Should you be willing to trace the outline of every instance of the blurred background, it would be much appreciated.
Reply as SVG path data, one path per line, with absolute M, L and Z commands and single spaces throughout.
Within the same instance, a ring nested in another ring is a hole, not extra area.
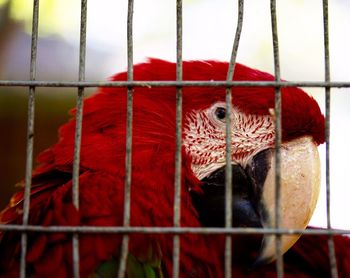
M 322 2 L 317 0 L 278 0 L 278 27 L 280 42 L 281 74 L 284 79 L 292 81 L 323 81 L 324 75 Z M 37 80 L 74 81 L 78 79 L 79 36 L 80 20 L 80 1 L 58 0 L 40 0 L 39 34 L 37 64 Z M 230 56 L 236 25 L 237 3 L 231 0 L 183 0 L 183 59 L 213 59 L 227 61 Z M 86 74 L 86 81 L 106 80 L 112 74 L 126 69 L 126 26 L 127 0 L 89 0 L 88 8 Z M 4 207 L 11 195 L 16 189 L 14 185 L 24 177 L 25 161 L 27 101 L 28 89 L 17 87 L 9 88 L 0 86 L 0 208 Z M 349 89 L 332 89 L 331 112 L 331 209 L 332 225 L 337 228 L 350 229 L 350 184 L 348 175 L 350 152 L 350 93 Z M 176 57 L 175 0 L 135 0 L 134 25 L 134 63 L 143 61 L 148 57 L 155 57 L 175 61 Z M 0 80 L 29 80 L 29 73 L 31 32 L 32 0 L 0 0 Z M 273 73 L 273 61 L 269 0 L 246 0 L 243 28 L 238 54 L 238 62 Z M 77 90 L 64 88 L 37 88 L 36 95 L 34 156 L 57 141 L 57 128 L 69 118 L 67 111 L 75 105 Z M 332 81 L 350 81 L 350 42 L 348 31 L 350 24 L 350 2 L 346 0 L 329 1 L 331 75 Z M 311 224 L 318 226 L 326 226 L 325 170 L 324 146 L 320 146 L 320 152 L 322 159 L 322 188 L 319 202 Z M 319 103 L 324 112 L 324 89 L 305 88 Z M 88 89 L 87 95 L 94 90 Z

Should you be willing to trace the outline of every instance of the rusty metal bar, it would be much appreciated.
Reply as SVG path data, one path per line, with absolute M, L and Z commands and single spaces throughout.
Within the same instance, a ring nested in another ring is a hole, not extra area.
M 326 86 L 325 89 L 325 130 L 326 152 L 326 199 L 327 221 L 327 228 L 331 230 L 331 225 L 330 208 L 331 204 L 330 193 L 330 111 L 330 101 L 331 103 L 330 87 Z M 323 17 L 324 39 L 324 52 L 325 74 L 325 81 L 328 82 L 330 81 L 330 64 L 329 41 L 329 31 L 328 4 L 328 0 L 323 0 Z M 338 278 L 337 264 L 336 259 L 334 242 L 333 235 L 329 235 L 328 241 L 329 255 L 329 260 L 332 278 Z
M 216 228 L 194 227 L 139 227 L 135 226 L 129 227 L 124 227 L 108 226 L 104 227 L 98 226 L 48 226 L 24 225 L 0 224 L 0 230 L 4 231 L 23 232 L 36 232 L 43 233 L 41 232 L 54 233 L 60 232 L 75 233 L 96 233 L 119 234 L 130 234 L 134 233 L 153 234 L 158 234 L 162 233 L 167 234 L 221 234 L 225 235 L 232 234 L 262 234 L 273 235 L 275 234 L 286 235 L 350 235 L 350 230 L 334 229 L 287 229 L 281 228 L 277 229 L 273 228 Z
M 227 228 L 232 227 L 232 195 L 233 191 L 232 184 L 232 173 L 231 140 L 232 142 L 231 133 L 231 124 L 232 104 L 232 96 L 230 88 L 226 90 L 226 156 L 225 179 L 225 227 Z M 225 236 L 225 277 L 228 278 L 232 277 L 232 239 L 230 235 Z
M 124 202 L 124 212 L 123 227 L 129 227 L 130 225 L 131 191 L 132 165 L 132 135 L 133 113 L 133 86 L 128 86 L 127 95 L 127 106 L 126 129 L 126 145 L 125 168 Z M 128 66 L 127 71 L 127 81 L 133 81 L 133 24 L 134 2 L 133 0 L 129 0 L 128 3 L 127 26 L 127 61 Z M 128 253 L 129 239 L 129 234 L 123 235 L 121 249 L 120 262 L 118 272 L 118 278 L 124 278 L 127 264 Z
M 35 86 L 29 86 L 28 105 L 27 132 L 26 162 L 25 175 L 24 197 L 23 208 L 23 225 L 27 225 L 29 220 L 30 201 L 31 183 L 32 176 L 33 158 L 34 132 L 35 101 Z M 39 10 L 39 0 L 34 0 L 33 5 L 32 31 L 31 42 L 30 72 L 30 80 L 34 81 L 36 77 L 37 44 L 38 38 Z M 26 262 L 27 246 L 28 242 L 27 233 L 25 232 L 21 234 L 21 246 L 20 269 L 20 278 L 26 278 Z
M 339 82 L 311 81 L 278 81 L 280 82 L 272 81 L 181 81 L 183 82 L 177 81 L 29 81 L 21 80 L 23 81 L 0 80 L 0 87 L 60 87 L 64 88 L 77 87 L 128 87 L 180 87 L 191 87 L 195 86 L 202 87 L 255 87 L 297 87 L 322 88 L 326 87 L 335 88 L 350 88 L 350 82 L 343 81 Z
M 275 107 L 274 111 L 275 125 L 275 224 L 275 228 L 279 229 L 281 221 L 281 150 L 280 152 L 282 138 L 281 107 L 281 88 L 276 86 L 275 91 Z M 272 35 L 273 47 L 274 61 L 274 65 L 275 81 L 281 81 L 280 74 L 279 46 L 278 36 L 277 19 L 276 0 L 271 0 L 270 4 L 271 12 Z M 276 234 L 275 238 L 276 246 L 276 256 L 277 260 L 276 264 L 277 278 L 283 278 L 284 275 L 283 264 L 282 248 L 281 243 L 282 240 L 281 235 Z
M 176 89 L 176 135 L 175 158 L 175 165 L 174 188 L 174 217 L 173 221 L 174 227 L 180 227 L 181 211 L 181 172 L 182 158 L 181 154 L 182 144 L 182 89 L 179 85 Z M 176 81 L 181 83 L 183 78 L 182 51 L 182 0 L 177 0 L 176 3 Z M 179 235 L 174 235 L 173 240 L 173 269 L 172 278 L 178 278 L 180 274 L 180 239 Z
M 244 7 L 244 0 L 239 0 L 238 3 L 238 18 L 237 23 L 235 36 L 231 54 L 230 60 L 226 81 L 228 82 L 232 82 L 236 62 L 237 54 L 238 49 L 243 25 Z
M 225 227 L 227 228 L 232 227 L 232 196 L 233 192 L 232 185 L 232 145 L 231 147 L 232 140 L 231 136 L 232 132 L 231 122 L 232 106 L 232 94 L 231 89 L 229 86 L 226 90 L 226 157 L 225 180 Z M 231 54 L 230 61 L 227 74 L 226 81 L 232 81 L 233 77 L 239 43 L 243 24 L 244 6 L 244 0 L 238 0 L 238 19 L 237 23 L 235 36 Z M 232 239 L 230 235 L 225 236 L 225 278 L 232 278 Z
M 82 131 L 83 109 L 84 87 L 78 87 L 78 91 L 76 109 L 76 126 L 75 130 L 74 153 L 73 163 L 72 182 L 72 197 L 73 203 L 77 210 L 79 210 L 79 187 L 80 165 L 80 157 L 81 141 Z M 78 81 L 85 81 L 85 71 L 86 49 L 86 33 L 87 11 L 87 0 L 81 0 L 81 10 L 80 33 L 80 38 L 79 61 L 79 74 Z M 79 239 L 78 233 L 74 233 L 72 238 L 73 256 L 73 278 L 79 278 L 80 276 Z

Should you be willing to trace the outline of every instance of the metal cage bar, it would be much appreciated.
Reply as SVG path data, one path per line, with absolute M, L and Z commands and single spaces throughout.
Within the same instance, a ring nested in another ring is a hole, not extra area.
M 23 226 L 28 225 L 29 218 L 30 200 L 31 185 L 33 162 L 34 129 L 35 103 L 35 86 L 29 86 L 28 105 L 27 132 L 26 162 L 25 175 L 24 197 L 23 208 Z M 31 40 L 30 72 L 30 80 L 33 81 L 36 79 L 36 71 L 37 49 L 38 34 L 39 16 L 39 0 L 34 0 L 33 5 L 32 31 Z M 28 240 L 26 231 L 21 234 L 21 246 L 20 269 L 20 278 L 26 278 L 26 262 L 27 246 Z
M 132 167 L 132 135 L 133 113 L 133 87 L 128 85 L 127 94 L 127 106 L 126 129 L 126 144 L 125 167 L 125 175 L 124 198 L 124 206 L 123 227 L 129 227 L 130 225 L 131 191 Z M 133 81 L 133 24 L 134 2 L 133 0 L 128 0 L 127 27 L 127 81 Z M 122 241 L 120 260 L 118 272 L 118 277 L 123 278 L 125 275 L 125 271 L 127 266 L 127 262 L 129 241 L 129 235 L 124 233 Z
M 180 227 L 181 211 L 181 173 L 182 157 L 181 153 L 182 145 L 182 87 L 178 86 L 176 89 L 176 127 L 175 166 L 174 189 L 174 210 L 173 223 L 174 227 Z M 182 43 L 183 34 L 182 29 L 182 0 L 177 0 L 176 3 L 176 81 L 181 83 L 183 78 L 182 51 L 183 46 Z M 173 240 L 173 269 L 172 278 L 178 278 L 180 273 L 180 235 L 174 235 Z
M 325 130 L 326 152 L 326 199 L 327 221 L 327 229 L 331 229 L 330 206 L 330 105 L 331 97 L 330 92 L 330 87 L 325 86 Z M 328 82 L 330 81 L 330 65 L 329 42 L 329 34 L 328 11 L 328 0 L 323 0 L 323 11 L 324 45 L 324 53 L 325 75 L 325 81 Z M 329 254 L 329 258 L 331 273 L 332 278 L 337 278 L 338 276 L 337 265 L 336 261 L 334 241 L 332 235 L 329 235 L 328 242 Z
M 82 133 L 83 109 L 84 87 L 78 87 L 77 101 L 76 106 L 76 125 L 75 129 L 74 152 L 73 164 L 72 183 L 72 196 L 73 204 L 78 211 L 79 207 L 79 186 L 80 164 L 81 139 Z M 86 39 L 87 7 L 87 0 L 82 0 L 81 4 L 80 37 L 79 62 L 79 66 L 78 81 L 85 81 L 85 71 L 86 49 Z M 79 233 L 74 233 L 72 237 L 73 259 L 73 277 L 78 278 L 80 275 L 79 237 Z
M 150 81 L 77 81 L 38 81 L 22 80 L 18 81 L 10 80 L 0 80 L 0 87 L 59 87 L 63 88 L 78 87 L 87 87 L 91 88 L 106 87 L 165 87 L 191 87 L 195 86 L 200 87 L 274 87 L 298 87 L 321 88 L 327 87 L 332 88 L 350 88 L 350 82 L 340 81 L 341 82 L 333 81 L 256 81 Z
M 274 224 L 276 229 L 280 228 L 281 218 L 281 150 L 282 133 L 281 112 L 281 87 L 275 87 L 275 106 L 274 110 L 275 128 L 275 195 L 275 222 Z M 274 64 L 275 81 L 281 81 L 280 74 L 279 46 L 278 32 L 277 25 L 277 19 L 276 0 L 271 0 L 270 4 L 271 14 L 272 35 Z M 276 251 L 276 269 L 278 278 L 283 278 L 284 274 L 283 264 L 282 247 L 281 243 L 282 240 L 281 235 L 275 235 Z
M 232 114 L 232 88 L 228 87 L 226 90 L 226 154 L 225 181 L 225 227 L 228 228 L 232 227 L 232 220 L 233 216 L 232 207 L 232 196 L 233 192 L 232 179 L 232 157 L 231 152 L 232 147 L 231 140 L 232 142 L 231 131 L 231 119 L 230 115 Z M 232 49 L 226 80 L 231 81 L 233 77 L 239 43 L 243 24 L 244 6 L 244 0 L 238 0 L 238 17 L 235 36 Z M 228 278 L 232 277 L 232 240 L 231 235 L 226 235 L 225 240 L 225 277 Z
M 44 232 L 53 233 L 57 232 L 68 233 L 98 233 L 121 234 L 131 234 L 135 233 L 152 234 L 220 234 L 224 235 L 245 234 L 249 235 L 256 234 L 260 234 L 272 235 L 276 234 L 281 235 L 350 235 L 350 230 L 334 229 L 310 229 L 302 230 L 304 229 L 264 228 L 216 228 L 194 227 L 155 227 L 157 226 L 147 227 L 144 226 L 140 227 L 135 226 L 129 227 L 125 227 L 107 226 L 103 227 L 97 226 L 50 226 L 26 225 L 14 225 L 0 224 L 0 230 L 5 231 L 28 232 L 37 232 L 41 233 Z

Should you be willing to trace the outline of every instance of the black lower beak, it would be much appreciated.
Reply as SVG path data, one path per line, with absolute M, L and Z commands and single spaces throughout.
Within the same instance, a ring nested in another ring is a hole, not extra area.
M 232 203 L 233 227 L 239 227 L 262 228 L 264 223 L 267 219 L 267 214 L 262 201 L 263 186 L 268 172 L 270 168 L 270 160 L 271 150 L 266 150 L 256 154 L 245 169 L 238 165 L 232 165 L 232 184 L 233 188 Z M 210 175 L 202 180 L 202 193 L 192 192 L 193 203 L 199 215 L 199 219 L 203 226 L 208 227 L 225 227 L 225 167 L 221 167 Z M 260 250 L 262 241 L 262 236 L 250 236 L 248 241 L 253 245 L 248 249 L 246 243 L 242 248 L 248 255 L 250 263 L 254 262 Z M 236 252 L 242 257 L 243 252 Z
M 233 227 L 245 227 L 260 228 L 267 216 L 262 201 L 262 191 L 268 170 L 270 169 L 270 150 L 265 150 L 255 155 L 245 170 L 239 165 L 232 165 L 232 182 L 233 190 L 232 201 Z M 193 203 L 199 214 L 200 222 L 207 227 L 225 227 L 225 166 L 214 172 L 210 175 L 202 180 L 202 186 L 203 194 L 192 192 Z
M 208 177 L 202 180 L 203 184 L 202 186 L 203 194 L 192 193 L 193 203 L 199 214 L 200 222 L 207 227 L 225 227 L 225 166 L 215 171 Z M 234 227 L 262 227 L 258 210 L 258 201 L 251 183 L 244 170 L 240 165 L 232 165 L 232 178 L 233 194 L 232 198 L 233 224 Z

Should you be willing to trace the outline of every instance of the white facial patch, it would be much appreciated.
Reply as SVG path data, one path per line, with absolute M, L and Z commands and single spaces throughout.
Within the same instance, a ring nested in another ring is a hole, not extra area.
M 196 177 L 201 180 L 209 175 L 214 171 L 222 167 L 226 164 L 225 160 L 226 144 L 226 125 L 225 120 L 219 112 L 227 106 L 224 102 L 219 102 L 206 109 L 192 112 L 186 115 L 185 119 L 184 134 L 184 146 L 186 151 L 192 159 L 192 169 Z M 250 158 L 259 152 L 274 145 L 275 131 L 272 115 L 249 115 L 239 111 L 236 107 L 232 107 L 231 120 L 232 163 L 239 164 L 243 167 L 245 167 Z

